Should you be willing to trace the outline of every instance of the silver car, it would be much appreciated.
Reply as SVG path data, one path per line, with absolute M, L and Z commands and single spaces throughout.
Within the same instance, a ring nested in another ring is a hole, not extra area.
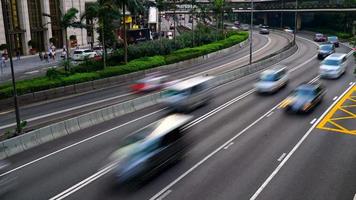
M 283 87 L 286 86 L 289 80 L 288 74 L 287 70 L 285 66 L 278 66 L 272 69 L 269 69 L 261 73 L 259 80 L 255 85 L 256 92 L 261 93 L 272 93 L 277 91 Z
M 347 68 L 348 62 L 347 55 L 343 53 L 335 53 L 325 58 L 320 67 L 319 73 L 322 78 L 339 78 L 341 75 L 345 73 Z

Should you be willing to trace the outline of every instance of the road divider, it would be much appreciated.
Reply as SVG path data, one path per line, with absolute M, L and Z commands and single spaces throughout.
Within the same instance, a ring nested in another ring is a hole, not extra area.
M 60 122 L 53 124 L 47 126 L 7 140 L 0 142 L 0 159 L 8 157 L 42 144 L 64 136 L 90 127 L 126 114 L 158 104 L 161 100 L 162 96 L 162 92 L 156 93 L 147 95 L 111 106 L 94 111 Z M 298 47 L 290 44 L 280 53 L 259 62 L 254 63 L 250 65 L 246 65 L 236 69 L 217 75 L 212 80 L 212 86 L 217 87 L 221 85 L 254 73 L 271 66 L 285 59 L 293 54 L 297 51 Z

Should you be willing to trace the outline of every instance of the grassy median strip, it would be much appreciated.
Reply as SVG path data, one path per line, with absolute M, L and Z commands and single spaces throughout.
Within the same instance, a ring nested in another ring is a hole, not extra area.
M 122 64 L 91 72 L 77 73 L 63 72 L 65 71 L 51 69 L 47 72 L 47 76 L 35 78 L 27 80 L 17 81 L 17 93 L 20 95 L 63 86 L 71 85 L 104 78 L 125 74 L 148 69 L 194 58 L 226 48 L 227 48 L 242 42 L 248 38 L 248 32 L 236 32 L 231 34 L 225 39 L 200 46 L 189 48 L 185 48 L 174 51 L 167 55 L 161 55 L 145 57 L 132 60 L 126 64 Z M 0 99 L 10 98 L 13 94 L 12 86 L 9 84 L 0 85 Z

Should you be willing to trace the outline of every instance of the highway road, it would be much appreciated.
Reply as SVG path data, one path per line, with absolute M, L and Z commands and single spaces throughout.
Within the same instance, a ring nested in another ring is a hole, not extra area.
M 135 94 L 129 93 L 129 85 L 133 83 L 125 83 L 125 84 L 114 87 L 78 95 L 62 98 L 21 107 L 20 112 L 23 120 L 27 121 L 30 128 L 38 128 L 48 124 L 70 118 L 91 111 L 131 99 L 132 99 L 138 96 Z M 190 68 L 169 74 L 171 79 L 177 79 L 184 78 L 188 76 L 193 76 L 204 71 L 211 70 L 220 70 L 215 72 L 215 74 L 230 69 L 239 67 L 248 63 L 249 55 L 249 48 L 246 47 L 230 55 L 209 60 L 209 62 L 195 65 Z M 273 34 L 273 33 L 267 36 L 255 34 L 253 47 L 254 51 L 253 58 L 255 60 L 260 59 L 267 55 L 277 52 L 287 45 L 291 37 L 284 34 Z M 12 110 L 0 112 L 0 132 L 4 132 L 7 128 L 15 127 L 14 120 L 14 112 Z
M 320 80 L 328 89 L 323 103 L 309 114 L 302 115 L 286 114 L 279 105 L 295 87 L 304 82 L 317 81 L 319 62 L 316 58 L 316 45 L 308 39 L 309 35 L 301 35 L 297 40 L 299 48 L 295 54 L 280 63 L 288 67 L 291 79 L 287 87 L 272 95 L 257 95 L 252 88 L 259 74 L 254 74 L 223 85 L 214 90 L 215 98 L 210 104 L 193 112 L 195 119 L 188 130 L 188 138 L 192 145 L 183 161 L 161 173 L 145 184 L 138 187 L 120 188 L 116 187 L 111 173 L 102 169 L 108 156 L 117 148 L 123 137 L 167 114 L 167 112 L 162 105 L 157 105 L 101 124 L 32 149 L 9 158 L 14 167 L 8 173 L 17 177 L 17 188 L 3 199 L 23 199 L 83 199 L 87 200 L 108 199 L 324 199 L 353 199 L 356 192 L 356 172 L 354 168 L 356 164 L 356 136 L 338 131 L 330 131 L 318 125 L 327 119 L 325 114 L 341 102 L 347 104 L 343 94 L 352 96 L 349 91 L 355 86 L 355 78 L 352 74 L 353 68 L 349 66 L 346 75 L 336 80 Z M 347 122 L 343 126 L 351 126 L 350 130 L 356 130 L 355 123 Z M 339 47 L 337 52 L 349 52 L 345 47 Z M 356 66 L 352 60 L 351 66 Z

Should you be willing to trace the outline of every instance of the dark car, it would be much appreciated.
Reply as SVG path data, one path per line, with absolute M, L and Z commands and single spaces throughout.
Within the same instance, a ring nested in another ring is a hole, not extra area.
M 260 32 L 259 30 L 260 34 L 269 34 L 270 33 L 269 28 L 269 26 L 261 26 L 260 28 Z
M 192 120 L 192 116 L 180 114 L 172 114 L 141 129 L 126 138 L 119 149 L 112 154 L 109 159 L 109 163 L 107 167 L 112 167 L 116 182 L 116 183 L 121 184 L 133 181 L 142 181 L 146 180 L 169 165 L 174 163 L 180 160 L 184 157 L 188 143 L 185 137 L 186 131 L 183 127 Z
M 339 41 L 337 36 L 331 36 L 329 37 L 328 38 L 328 42 L 329 42 L 335 45 L 335 47 L 339 47 Z
M 320 33 L 316 33 L 314 37 L 314 41 L 317 42 L 326 42 L 327 40 L 326 36 Z
M 304 113 L 308 112 L 313 108 L 320 103 L 322 99 L 325 94 L 325 90 L 321 84 L 319 83 L 306 83 L 308 84 L 303 84 L 298 87 L 281 103 L 280 107 L 285 109 L 288 112 L 304 112 Z
M 332 54 L 335 53 L 335 48 L 334 44 L 323 44 L 319 46 L 318 55 L 318 59 L 322 60 L 323 59 Z

